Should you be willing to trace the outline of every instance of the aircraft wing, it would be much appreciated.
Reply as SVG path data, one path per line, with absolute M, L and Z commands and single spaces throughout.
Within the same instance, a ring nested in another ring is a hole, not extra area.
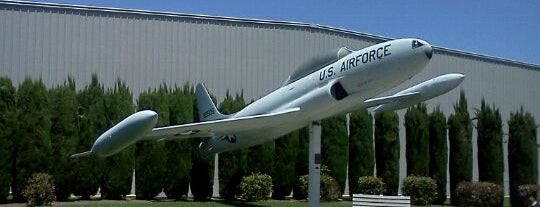
M 382 97 L 370 99 L 364 101 L 364 108 L 368 108 L 394 102 L 401 102 L 410 100 L 415 99 L 420 97 L 420 93 L 418 92 L 409 92 L 411 93 L 396 94 L 389 96 Z
M 266 114 L 242 117 L 217 120 L 179 125 L 155 128 L 141 139 L 146 140 L 164 140 L 183 139 L 201 137 L 208 137 L 233 134 L 246 131 L 261 129 L 267 127 L 273 123 L 281 123 L 297 116 L 300 112 L 300 108 L 293 108 L 284 111 Z

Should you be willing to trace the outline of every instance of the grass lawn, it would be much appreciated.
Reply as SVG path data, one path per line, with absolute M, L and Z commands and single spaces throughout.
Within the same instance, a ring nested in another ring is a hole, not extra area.
M 157 200 L 153 201 L 139 200 L 93 200 L 91 201 L 82 201 L 60 202 L 55 202 L 52 206 L 65 206 L 88 207 L 127 207 L 136 206 L 174 207 L 178 206 L 193 207 L 229 207 L 233 206 L 254 207 L 304 207 L 308 206 L 308 201 L 288 200 L 274 200 L 255 202 L 243 202 L 239 201 L 231 202 L 216 200 L 204 202 L 188 201 L 175 201 Z M 321 207 L 348 207 L 352 206 L 352 201 L 337 201 L 333 202 L 321 202 Z M 27 205 L 21 203 L 13 203 L 9 204 L 0 204 L 0 207 L 22 207 Z M 510 207 L 509 198 L 505 196 L 503 207 Z M 435 207 L 450 207 L 448 199 L 444 206 L 440 206 L 432 205 Z
M 187 207 L 228 207 L 233 206 L 256 207 L 304 207 L 308 206 L 308 201 L 284 200 L 275 200 L 255 202 L 236 202 L 214 201 L 203 202 L 187 201 L 142 201 L 138 200 L 118 201 L 114 201 L 102 200 L 100 201 L 86 201 L 64 202 L 59 202 L 54 204 L 54 206 L 70 206 L 85 207 L 83 206 L 93 207 L 97 206 L 110 207 L 144 206 L 167 207 L 174 207 L 178 206 Z M 337 201 L 335 202 L 321 202 L 321 207 L 348 207 L 352 206 L 352 201 Z

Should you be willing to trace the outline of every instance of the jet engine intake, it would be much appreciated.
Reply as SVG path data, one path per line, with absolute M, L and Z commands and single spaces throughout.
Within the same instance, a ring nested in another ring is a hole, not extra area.
M 342 85 L 339 81 L 335 81 L 337 82 L 333 83 L 330 89 L 330 93 L 332 97 L 336 100 L 341 100 L 345 98 L 349 95 L 346 91 Z

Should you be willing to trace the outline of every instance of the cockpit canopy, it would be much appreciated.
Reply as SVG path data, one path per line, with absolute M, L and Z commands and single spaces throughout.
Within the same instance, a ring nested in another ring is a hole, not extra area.
M 288 78 L 283 85 L 287 85 L 308 75 L 334 62 L 340 59 L 353 52 L 354 51 L 345 47 L 340 47 L 342 48 L 337 48 L 315 56 L 311 58 L 307 61 L 300 65 Z

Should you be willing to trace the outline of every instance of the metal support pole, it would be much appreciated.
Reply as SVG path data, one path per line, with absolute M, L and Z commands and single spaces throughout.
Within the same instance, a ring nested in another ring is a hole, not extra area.
M 309 142 L 309 169 L 308 198 L 308 202 L 310 207 L 320 207 L 320 176 L 321 154 L 321 121 L 310 123 L 309 128 L 309 137 L 310 135 Z

